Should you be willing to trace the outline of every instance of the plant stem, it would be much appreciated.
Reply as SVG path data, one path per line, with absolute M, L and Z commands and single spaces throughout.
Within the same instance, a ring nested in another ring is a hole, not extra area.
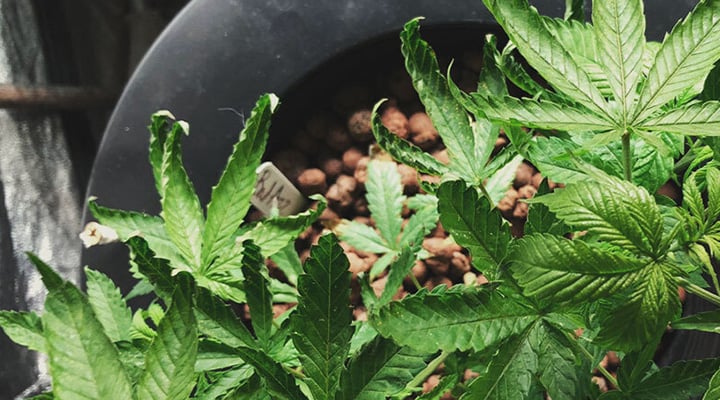
M 623 164 L 624 174 L 625 180 L 632 182 L 632 166 L 631 149 L 630 134 L 629 132 L 625 132 L 622 137 L 622 150 Z
M 684 287 L 689 293 L 696 295 L 701 298 L 716 305 L 720 306 L 720 296 L 713 293 L 704 289 L 699 286 L 692 283 L 683 278 L 677 278 L 676 281 L 679 285 Z
M 420 387 L 427 379 L 437 368 L 452 352 L 445 350 L 443 350 L 439 356 L 434 359 L 411 381 L 406 385 L 406 388 L 412 390 L 413 388 Z

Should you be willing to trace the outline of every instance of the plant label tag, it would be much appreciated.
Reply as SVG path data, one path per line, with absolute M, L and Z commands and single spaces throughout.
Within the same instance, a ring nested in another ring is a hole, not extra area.
M 274 207 L 277 208 L 279 215 L 284 216 L 295 214 L 301 210 L 307 201 L 300 192 L 280 170 L 270 162 L 264 162 L 256 170 L 257 176 L 257 180 L 251 201 L 254 206 L 266 215 L 270 215 Z

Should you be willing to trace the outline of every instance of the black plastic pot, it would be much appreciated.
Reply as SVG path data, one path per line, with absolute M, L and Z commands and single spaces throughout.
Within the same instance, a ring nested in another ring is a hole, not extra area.
M 157 213 L 159 205 L 147 159 L 147 126 L 150 114 L 159 109 L 169 109 L 176 117 L 191 122 L 191 135 L 183 141 L 186 166 L 204 205 L 208 200 L 212 183 L 216 182 L 243 123 L 238 114 L 249 113 L 258 95 L 267 92 L 276 92 L 284 102 L 280 113 L 289 115 L 307 112 L 312 106 L 312 91 L 296 91 L 306 82 L 315 82 L 319 85 L 332 85 L 344 76 L 333 67 L 357 67 L 360 63 L 365 71 L 385 61 L 385 54 L 390 51 L 398 57 L 400 45 L 396 35 L 404 23 L 415 16 L 424 16 L 423 31 L 438 37 L 466 38 L 476 43 L 481 42 L 483 33 L 499 30 L 480 0 L 458 0 L 448 3 L 431 0 L 397 0 L 385 2 L 320 0 L 193 0 L 178 16 L 164 32 L 140 65 L 123 93 L 106 130 L 90 179 L 88 195 L 98 196 L 100 203 L 111 207 Z M 126 292 L 133 285 L 127 269 L 127 251 L 120 245 L 93 247 L 83 252 L 83 263 L 108 273 Z M 647 3 L 648 37 L 657 40 L 696 4 L 696 0 L 655 0 Z M 663 357 L 663 361 L 679 358 L 696 358 L 718 353 L 717 345 L 703 335 L 679 333 Z M 560 16 L 564 10 L 565 0 L 530 1 L 544 14 Z M 692 298 L 688 305 L 692 309 L 698 306 Z

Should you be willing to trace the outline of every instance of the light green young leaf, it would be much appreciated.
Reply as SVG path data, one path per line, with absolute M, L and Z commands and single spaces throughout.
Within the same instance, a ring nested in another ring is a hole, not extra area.
M 696 314 L 681 318 L 672 322 L 671 325 L 673 329 L 688 330 L 694 330 L 713 333 L 720 333 L 720 310 L 714 310 Z
M 595 175 L 596 182 L 588 181 L 571 184 L 565 188 L 544 196 L 533 198 L 529 202 L 544 204 L 568 225 L 597 234 L 600 239 L 633 252 L 639 252 L 652 257 L 659 256 L 663 229 L 663 219 L 658 206 L 647 190 L 617 178 L 606 175 Z M 600 184 L 603 190 L 596 190 Z
M 504 342 L 490 362 L 486 371 L 468 385 L 467 390 L 461 399 L 466 400 L 474 399 L 493 400 L 525 399 L 529 397 L 533 384 L 533 379 L 538 369 L 538 357 L 533 351 L 528 340 L 528 336 L 535 326 L 531 326 Z
M 499 292 L 459 286 L 449 289 L 441 286 L 430 292 L 423 290 L 380 308 L 376 314 L 371 316 L 371 322 L 378 332 L 386 337 L 390 337 L 397 343 L 427 354 L 442 350 L 457 350 L 464 351 L 470 349 L 478 351 L 497 344 L 510 336 L 520 333 L 538 318 L 539 312 L 511 297 L 504 297 Z
M 436 176 L 443 176 L 449 172 L 449 168 L 427 153 L 418 147 L 411 143 L 390 132 L 382 123 L 378 110 L 386 100 L 382 100 L 375 104 L 372 114 L 372 126 L 375 139 L 380 147 L 391 155 L 396 161 L 409 166 L 421 173 Z
M 101 323 L 97 320 L 91 307 L 84 295 L 68 281 L 59 286 L 51 288 L 45 303 L 45 313 L 42 320 L 51 373 L 53 380 L 53 395 L 55 399 L 70 400 L 115 398 L 130 399 L 134 397 L 131 383 L 119 358 L 118 352 L 104 332 Z
M 226 304 L 217 297 L 213 295 L 206 289 L 198 288 L 198 292 L 194 311 L 198 324 L 198 329 L 202 334 L 219 342 L 235 348 L 241 346 L 252 347 L 256 347 L 256 341 L 242 322 Z
M 267 140 L 271 117 L 278 104 L 278 98 L 272 94 L 265 94 L 259 98 L 243 129 L 217 185 L 213 188 L 210 202 L 207 207 L 207 220 L 202 239 L 202 265 L 209 265 L 219 254 L 221 250 L 234 235 L 235 230 L 241 225 L 250 205 L 250 201 L 257 177 L 256 170 L 264 153 Z
M 278 363 L 277 363 L 264 353 L 253 348 L 245 347 L 238 347 L 236 350 L 247 363 L 253 366 L 258 375 L 262 377 L 266 385 L 267 391 L 275 398 L 293 400 L 306 400 L 306 398 L 299 389 L 293 377 Z
M 321 213 L 325 210 L 327 203 L 323 197 L 318 195 L 310 198 L 318 201 L 317 207 L 292 216 L 282 217 L 275 217 L 263 220 L 254 227 L 240 236 L 235 240 L 240 243 L 245 240 L 251 240 L 258 246 L 266 257 L 271 256 L 284 247 L 315 222 Z
M 393 251 L 394 246 L 385 242 L 375 229 L 370 226 L 354 221 L 343 220 L 336 226 L 334 230 L 343 241 L 356 248 L 365 251 L 376 253 L 384 253 Z
M 420 244 L 404 247 L 390 266 L 385 287 L 378 301 L 375 306 L 380 307 L 390 302 L 395 294 L 402 284 L 404 278 L 409 274 L 411 269 L 414 265 L 416 260 L 416 255 L 420 248 Z
M 176 121 L 164 144 L 164 150 L 162 168 L 162 194 L 161 201 L 162 209 L 161 216 L 164 221 L 165 230 L 169 238 L 193 270 L 201 266 L 201 256 L 202 234 L 204 222 L 203 212 L 198 198 L 182 163 L 181 135 L 188 133 L 184 124 Z
M 530 8 L 526 0 L 482 0 L 531 66 L 536 70 L 556 89 L 580 103 L 593 112 L 601 116 L 607 116 L 607 103 L 600 92 L 592 83 L 590 78 L 549 30 L 543 20 L 534 8 Z
M 631 287 L 642 279 L 644 270 L 648 262 L 604 249 L 592 247 L 582 241 L 574 241 L 546 234 L 527 236 L 517 242 L 513 252 L 511 272 L 527 296 L 533 296 L 547 303 L 570 304 L 579 304 L 607 297 L 613 294 Z
M 191 277 L 185 273 L 180 273 L 176 279 L 176 285 L 171 304 L 158 326 L 157 333 L 145 355 L 145 371 L 141 377 L 137 387 L 137 400 L 149 400 L 170 399 L 184 400 L 188 398 L 195 384 L 194 368 L 198 350 L 198 335 L 197 326 L 192 307 L 192 297 L 194 289 Z
M 54 270 L 48 265 L 38 257 L 32 253 L 28 252 L 26 254 L 31 263 L 33 264 L 40 274 L 44 285 L 47 289 L 51 292 L 61 287 L 65 284 L 65 280 Z
M 398 237 L 401 231 L 402 219 L 401 213 L 405 197 L 402 191 L 401 177 L 394 162 L 371 160 L 367 167 L 367 179 L 365 186 L 367 191 L 366 198 L 368 202 L 368 208 L 375 221 L 378 230 L 385 241 L 392 249 L 396 250 L 398 245 Z
M 639 387 L 633 390 L 631 394 L 632 399 L 641 400 L 672 400 L 693 398 L 705 392 L 708 388 L 708 383 L 713 375 L 720 366 L 720 359 L 705 359 L 699 360 L 681 361 L 660 369 L 644 379 Z
M 195 372 L 197 373 L 234 367 L 245 364 L 243 360 L 237 352 L 231 347 L 213 340 L 200 340 L 198 348 L 198 352 L 194 367 Z
M 437 209 L 437 197 L 430 195 L 423 195 L 419 194 L 412 197 L 408 200 L 407 207 L 416 212 L 409 218 L 407 225 L 403 230 L 402 236 L 400 242 L 400 248 L 403 249 L 408 246 L 414 245 L 422 242 L 424 237 L 429 234 L 432 229 L 436 226 L 439 216 Z
M 362 348 L 359 354 L 350 360 L 348 368 L 342 372 L 340 390 L 335 397 L 336 400 L 385 400 L 387 396 L 398 392 L 420 372 L 426 365 L 423 354 L 415 352 L 409 348 L 399 346 L 391 340 L 377 336 L 374 340 Z
M 8 337 L 14 342 L 20 345 L 28 347 L 29 349 L 45 353 L 47 352 L 45 339 L 43 332 L 42 322 L 39 316 L 33 312 L 20 312 L 4 310 L 0 312 L 0 326 Z
M 397 251 L 389 251 L 376 260 L 372 266 L 371 270 L 369 275 L 370 279 L 373 279 L 382 273 L 392 262 L 397 255 Z
M 252 316 L 251 320 L 255 334 L 261 347 L 267 350 L 272 332 L 273 309 L 272 308 L 272 295 L 269 288 L 269 283 L 262 274 L 261 271 L 264 266 L 264 259 L 260 252 L 260 248 L 256 246 L 250 241 L 245 241 L 243 244 L 244 249 L 243 254 L 242 267 L 242 271 L 244 278 L 244 285 L 247 301 Z
M 490 196 L 493 204 L 497 204 L 503 198 L 513 182 L 518 168 L 523 161 L 523 157 L 518 155 L 513 158 L 490 176 L 485 183 L 485 189 Z
M 498 210 L 492 209 L 487 199 L 479 197 L 477 191 L 473 188 L 468 188 L 460 181 L 442 183 L 437 193 L 439 204 L 440 219 L 444 228 L 451 232 L 456 242 L 462 246 L 469 249 L 476 267 L 485 274 L 492 276 L 502 264 L 506 257 L 511 240 L 509 226 L 505 224 Z
M 411 77 L 415 88 L 432 121 L 448 151 L 451 160 L 450 168 L 459 174 L 466 181 L 473 182 L 481 178 L 480 170 L 484 161 L 479 159 L 475 151 L 478 146 L 475 136 L 470 126 L 469 118 L 465 110 L 455 99 L 449 90 L 447 81 L 440 71 L 434 52 L 425 41 L 419 37 L 419 19 L 415 18 L 407 23 L 400 35 L 402 43 L 401 49 L 405 59 L 406 68 Z
M 715 373 L 710 380 L 707 390 L 702 399 L 703 400 L 712 400 L 720 398 L 720 369 Z
M 165 142 L 169 134 L 173 127 L 174 117 L 170 112 L 166 110 L 155 112 L 151 117 L 151 123 L 148 127 L 150 133 L 149 148 L 149 160 L 152 167 L 153 175 L 156 189 L 161 198 L 163 196 L 162 179 L 162 164 Z
M 552 129 L 571 131 L 582 130 L 607 131 L 615 129 L 614 123 L 594 113 L 584 110 L 550 102 L 530 99 L 520 99 L 512 97 L 483 97 L 476 94 L 472 94 L 462 103 L 472 111 L 484 116 L 494 122 L 511 124 L 533 128 Z
M 293 286 L 297 286 L 297 279 L 300 274 L 302 274 L 302 264 L 298 254 L 295 248 L 295 243 L 290 243 L 269 258 L 271 259 L 283 273 L 288 280 Z
M 601 65 L 612 89 L 613 97 L 621 104 L 623 125 L 627 124 L 634 102 L 637 86 L 642 75 L 643 57 L 645 45 L 645 20 L 642 0 L 607 0 L 593 3 L 592 15 L 593 25 L 600 55 L 597 59 L 603 61 Z
M 130 310 L 123 299 L 119 290 L 112 281 L 105 275 L 100 272 L 85 267 L 85 272 L 87 279 L 87 293 L 89 302 L 94 311 L 97 318 L 103 326 L 105 332 L 112 342 L 123 341 L 130 341 L 130 328 L 132 324 L 132 315 Z
M 255 374 L 253 369 L 250 365 L 246 364 L 241 366 L 227 370 L 218 376 L 210 385 L 203 388 L 198 387 L 198 391 L 195 395 L 195 400 L 229 400 L 233 398 L 229 396 L 233 390 L 240 387 L 249 380 Z
M 307 384 L 316 399 L 333 398 L 339 387 L 340 376 L 342 372 L 353 332 L 349 298 L 351 275 L 348 270 L 349 263 L 336 237 L 331 233 L 320 238 L 318 245 L 312 248 L 310 257 L 305 264 L 305 273 L 299 277 L 298 288 L 300 296 L 298 307 L 290 317 L 293 328 L 292 339 L 303 363 Z
M 585 21 L 584 0 L 565 0 L 565 8 L 564 19 L 566 20 L 581 21 Z
M 674 109 L 655 117 L 652 117 L 640 123 L 638 128 L 649 131 L 661 131 L 692 136 L 720 136 L 720 101 L 707 101 L 705 102 L 691 104 L 678 109 Z
M 183 269 L 189 269 L 188 262 L 181 256 L 176 247 L 168 237 L 164 227 L 164 223 L 161 218 L 152 216 L 142 213 L 107 208 L 97 204 L 95 199 L 91 198 L 88 202 L 88 208 L 96 219 L 103 225 L 106 225 L 115 230 L 120 240 L 125 241 L 135 236 L 139 236 L 145 239 L 148 243 L 157 257 L 165 259 L 170 261 L 174 268 Z
M 688 88 L 693 86 L 704 79 L 720 56 L 720 47 L 716 45 L 720 39 L 720 0 L 701 1 L 688 16 L 676 25 L 670 34 L 666 36 L 657 54 L 640 93 L 639 100 L 635 108 L 635 123 L 640 123 L 662 106 L 675 98 Z

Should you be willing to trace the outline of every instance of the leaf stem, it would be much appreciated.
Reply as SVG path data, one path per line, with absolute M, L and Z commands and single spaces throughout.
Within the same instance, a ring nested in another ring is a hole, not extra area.
M 409 275 L 411 279 L 417 290 L 421 290 L 423 287 L 413 273 L 410 273 Z
M 624 176 L 625 180 L 632 182 L 632 167 L 631 148 L 630 133 L 626 131 L 622 136 L 622 152 L 623 162 Z
M 478 185 L 480 189 L 483 194 L 488 200 L 489 203 L 492 209 L 495 205 L 489 193 L 482 182 L 481 181 Z
M 434 359 L 411 381 L 406 385 L 406 389 L 409 389 L 414 391 L 413 388 L 420 387 L 427 379 L 437 368 L 452 352 L 445 350 L 443 350 L 440 355 L 439 355 Z
M 683 278 L 676 278 L 676 283 L 685 288 L 688 292 L 716 305 L 720 306 L 720 296 L 713 293 L 704 289 L 699 286 L 692 283 Z
M 282 365 L 283 369 L 285 370 L 295 377 L 301 379 L 306 379 L 306 376 L 300 371 L 289 367 L 285 365 Z
M 617 380 L 611 373 L 600 364 L 594 365 L 600 372 L 616 389 L 621 390 L 621 389 Z M 591 362 L 595 361 L 591 353 L 589 353 L 587 349 L 578 343 L 577 346 L 590 361 Z

